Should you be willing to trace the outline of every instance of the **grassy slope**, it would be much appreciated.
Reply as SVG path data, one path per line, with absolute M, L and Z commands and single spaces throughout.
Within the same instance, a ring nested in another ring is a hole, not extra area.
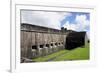
M 65 53 L 69 52 L 67 50 L 63 50 L 58 52 L 45 56 L 34 59 L 33 60 L 33 61 L 40 62 L 46 61 L 50 59 L 58 56 L 64 53 Z
M 58 61 L 71 60 L 84 60 L 89 59 L 89 48 L 84 48 L 78 47 L 80 48 L 77 48 L 67 53 L 62 56 L 58 57 L 55 59 L 54 60 L 54 61 Z
M 49 55 L 42 57 L 38 57 L 40 58 L 33 59 L 33 61 L 40 62 L 48 61 L 48 60 L 53 58 L 52 62 L 53 61 L 58 61 L 71 60 L 84 60 L 89 59 L 89 46 L 85 47 L 87 48 L 81 47 L 77 48 L 73 50 L 68 51 L 70 50 L 63 50 Z

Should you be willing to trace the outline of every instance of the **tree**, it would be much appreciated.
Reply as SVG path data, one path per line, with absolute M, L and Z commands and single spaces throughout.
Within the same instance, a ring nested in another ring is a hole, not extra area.
M 64 29 L 64 27 L 61 27 L 62 32 Z
M 67 31 L 67 28 L 63 29 L 66 31 Z

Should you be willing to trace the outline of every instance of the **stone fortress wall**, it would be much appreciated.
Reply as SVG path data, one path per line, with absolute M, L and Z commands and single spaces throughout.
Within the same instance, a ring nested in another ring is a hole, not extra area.
M 32 58 L 39 56 L 43 56 L 49 54 L 50 54 L 59 50 L 64 49 L 65 41 L 67 33 L 60 30 L 49 28 L 44 27 L 40 26 L 33 25 L 29 24 L 23 24 L 25 23 L 21 24 L 21 57 Z
M 21 31 L 20 35 L 21 39 L 21 58 L 25 58 L 30 59 L 35 58 L 40 56 L 44 56 L 58 51 L 60 50 L 67 49 L 71 50 L 70 49 L 84 45 L 85 45 L 85 44 L 87 40 L 85 37 L 86 37 L 86 32 L 78 32 L 70 30 L 66 30 L 62 29 L 63 30 L 54 29 L 46 27 L 34 25 L 33 24 L 21 23 Z

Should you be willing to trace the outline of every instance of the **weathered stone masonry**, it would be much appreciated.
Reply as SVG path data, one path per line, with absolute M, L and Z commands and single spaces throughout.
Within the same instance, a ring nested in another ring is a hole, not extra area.
M 52 53 L 66 48 L 67 49 L 71 49 L 76 47 L 81 46 L 85 44 L 85 32 L 78 32 L 66 30 L 66 31 L 54 29 L 41 26 L 34 25 L 32 24 L 22 23 L 21 26 L 21 58 L 26 58 L 30 59 L 41 56 L 44 56 Z
M 62 30 L 53 29 L 39 26 L 27 24 L 22 23 L 24 24 L 21 24 L 21 57 L 32 58 L 39 56 L 43 56 L 57 51 L 63 49 L 64 49 L 65 41 L 67 33 L 63 32 L 60 31 Z

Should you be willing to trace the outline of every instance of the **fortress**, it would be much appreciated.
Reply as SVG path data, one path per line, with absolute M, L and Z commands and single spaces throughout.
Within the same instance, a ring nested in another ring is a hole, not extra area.
M 86 41 L 87 43 L 86 32 L 78 32 L 70 30 L 66 30 L 65 28 L 60 29 L 62 30 L 54 29 L 50 28 L 41 26 L 33 25 L 34 24 L 21 23 L 21 35 L 20 33 L 21 37 L 21 61 L 22 63 L 22 59 L 25 58 L 30 59 L 35 58 L 40 56 L 44 56 L 58 51 L 65 49 L 71 50 L 71 49 L 85 45 Z

